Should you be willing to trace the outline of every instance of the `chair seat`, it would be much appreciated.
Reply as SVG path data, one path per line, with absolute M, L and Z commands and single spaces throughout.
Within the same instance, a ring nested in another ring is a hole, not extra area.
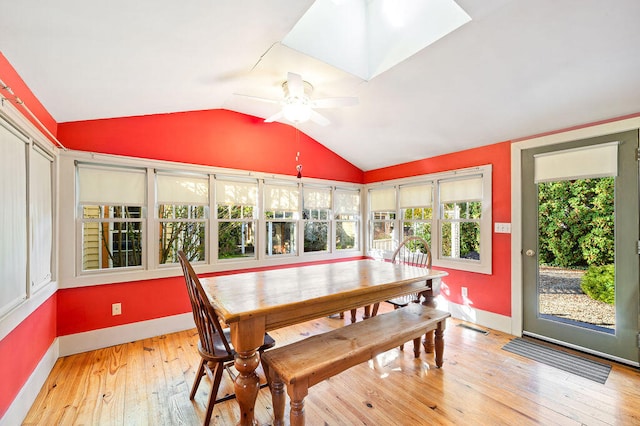
M 419 299 L 417 298 L 417 294 L 411 294 L 409 295 L 401 296 L 391 299 L 387 300 L 387 302 L 391 304 L 396 308 L 405 307 L 409 305 L 410 303 L 415 302 L 419 302 Z
M 232 346 L 232 352 L 228 354 L 224 343 L 219 334 L 214 334 L 211 336 L 213 344 L 214 353 L 210 353 L 203 348 L 200 340 L 198 343 L 198 350 L 200 354 L 206 361 L 219 362 L 225 362 L 233 360 L 235 355 L 235 351 Z M 265 334 L 263 343 L 258 350 L 261 351 L 274 347 L 276 342 L 269 334 Z M 224 337 L 229 344 L 231 340 L 230 331 L 228 328 L 223 330 Z

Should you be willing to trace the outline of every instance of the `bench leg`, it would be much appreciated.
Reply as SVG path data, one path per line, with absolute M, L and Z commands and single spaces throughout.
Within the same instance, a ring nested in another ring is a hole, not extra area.
M 304 398 L 308 395 L 308 386 L 303 382 L 287 385 L 287 391 L 290 398 L 290 426 L 305 426 Z
M 285 387 L 280 377 L 273 373 L 271 373 L 270 380 L 270 387 L 272 398 L 272 402 L 274 413 L 274 426 L 284 426 L 284 413 L 286 398 L 285 399 L 284 387 Z
M 356 321 L 356 317 L 357 309 L 351 309 L 350 314 L 350 319 L 351 323 L 355 323 Z
M 445 320 L 439 322 L 435 331 L 435 363 L 438 368 L 442 367 L 443 362 L 444 342 L 444 338 L 443 338 L 445 326 L 446 326 Z

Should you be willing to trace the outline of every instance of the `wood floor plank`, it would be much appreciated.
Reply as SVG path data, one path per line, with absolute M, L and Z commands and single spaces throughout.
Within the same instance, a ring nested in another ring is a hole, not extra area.
M 640 424 L 640 370 L 614 363 L 608 381 L 603 385 L 505 351 L 501 349 L 513 336 L 491 330 L 487 335 L 458 326 L 459 320 L 451 320 L 445 332 L 444 365 L 442 369 L 435 368 L 432 354 L 422 354 L 419 360 L 414 360 L 411 342 L 401 351 L 394 349 L 311 388 L 305 406 L 309 425 L 443 425 L 466 424 L 571 425 Z M 198 339 L 195 329 L 59 359 L 23 423 L 29 425 L 54 424 L 199 425 L 204 417 L 210 382 L 204 378 L 194 402 L 188 399 L 199 358 L 196 347 Z M 326 318 L 270 332 L 279 345 L 348 324 L 349 319 Z M 239 421 L 239 411 L 235 399 L 215 405 L 211 424 L 234 425 Z M 256 407 L 256 419 L 261 426 L 271 424 L 274 414 L 268 389 L 259 391 Z M 221 392 L 233 392 L 232 383 L 225 372 Z

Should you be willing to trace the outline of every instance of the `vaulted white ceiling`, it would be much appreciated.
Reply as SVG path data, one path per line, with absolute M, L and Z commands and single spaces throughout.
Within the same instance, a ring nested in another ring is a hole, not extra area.
M 195 110 L 223 108 L 265 118 L 280 110 L 277 104 L 259 102 L 236 94 L 278 99 L 282 96 L 281 85 L 289 72 L 297 73 L 314 86 L 313 98 L 355 96 L 361 100 L 357 106 L 321 110 L 332 123 L 325 127 L 309 122 L 298 125 L 302 131 L 365 171 L 479 146 L 640 112 L 640 1 L 634 0 L 458 0 L 458 4 L 473 20 L 368 81 L 288 47 L 282 42 L 312 4 L 313 0 L 186 0 L 117 0 L 105 1 L 67 0 L 0 0 L 0 50 L 58 122 Z M 321 42 L 333 29 L 330 24 L 316 35 Z

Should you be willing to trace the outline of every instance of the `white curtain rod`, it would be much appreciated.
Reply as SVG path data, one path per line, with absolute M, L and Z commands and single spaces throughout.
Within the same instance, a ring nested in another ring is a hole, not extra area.
M 1 80 L 0 81 L 0 88 L 10 94 L 14 98 L 14 102 L 19 105 L 23 107 L 31 117 L 35 120 L 42 130 L 44 130 L 55 142 L 61 148 L 66 151 L 67 149 L 49 130 L 35 115 L 19 97 L 14 93 L 12 89 Z

